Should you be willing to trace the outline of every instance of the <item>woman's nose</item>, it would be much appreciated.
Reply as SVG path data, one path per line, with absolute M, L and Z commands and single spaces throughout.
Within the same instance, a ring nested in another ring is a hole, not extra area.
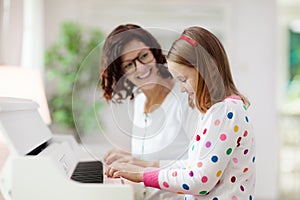
M 136 70 L 138 70 L 142 68 L 142 67 L 146 65 L 144 64 L 138 60 L 135 60 Z

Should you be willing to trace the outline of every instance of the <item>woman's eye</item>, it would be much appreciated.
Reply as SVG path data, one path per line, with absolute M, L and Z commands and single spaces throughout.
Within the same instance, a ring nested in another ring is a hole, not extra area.
M 131 68 L 133 65 L 133 63 L 131 62 L 127 64 L 123 67 L 126 69 L 127 68 Z
M 148 57 L 148 53 L 145 53 L 141 55 L 140 58 L 141 60 L 142 58 L 142 60 L 147 58 Z

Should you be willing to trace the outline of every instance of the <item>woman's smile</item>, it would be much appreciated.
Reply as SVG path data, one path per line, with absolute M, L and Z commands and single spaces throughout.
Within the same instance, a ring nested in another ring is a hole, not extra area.
M 149 68 L 146 72 L 141 74 L 142 75 L 137 76 L 137 79 L 144 80 L 142 79 L 147 79 L 149 76 L 150 78 L 150 76 L 152 72 L 152 68 Z

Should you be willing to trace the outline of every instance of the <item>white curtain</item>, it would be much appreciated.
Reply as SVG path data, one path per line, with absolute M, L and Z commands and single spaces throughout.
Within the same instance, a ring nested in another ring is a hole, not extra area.
M 40 71 L 43 76 L 44 74 L 44 21 L 43 4 L 43 0 L 27 0 L 23 2 L 23 32 L 22 41 L 21 62 L 21 66 L 26 67 L 32 67 L 36 68 Z
M 10 10 L 11 5 L 10 4 L 10 0 L 0 0 L 0 64 L 3 64 L 4 62 L 4 41 L 6 36 L 7 36 L 9 29 Z

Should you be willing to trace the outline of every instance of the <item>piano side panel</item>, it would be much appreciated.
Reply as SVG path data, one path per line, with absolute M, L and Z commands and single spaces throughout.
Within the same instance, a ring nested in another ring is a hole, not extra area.
M 38 159 L 41 157 L 46 157 L 52 160 L 57 167 L 68 177 L 72 177 L 71 176 L 78 162 L 78 159 L 77 159 L 68 142 L 55 142 L 51 143 L 39 154 L 35 157 Z
M 52 199 L 63 200 L 67 199 L 78 200 L 86 199 L 93 200 L 105 199 L 116 200 L 134 200 L 134 196 L 132 187 L 128 185 L 114 184 L 95 184 L 79 183 L 71 180 L 65 176 L 62 175 L 52 160 L 46 157 L 37 158 L 29 157 L 20 157 L 13 160 L 13 164 L 12 168 L 13 172 L 12 183 L 12 188 L 11 192 L 13 200 L 22 200 L 26 199 L 35 200 L 54 200 Z

